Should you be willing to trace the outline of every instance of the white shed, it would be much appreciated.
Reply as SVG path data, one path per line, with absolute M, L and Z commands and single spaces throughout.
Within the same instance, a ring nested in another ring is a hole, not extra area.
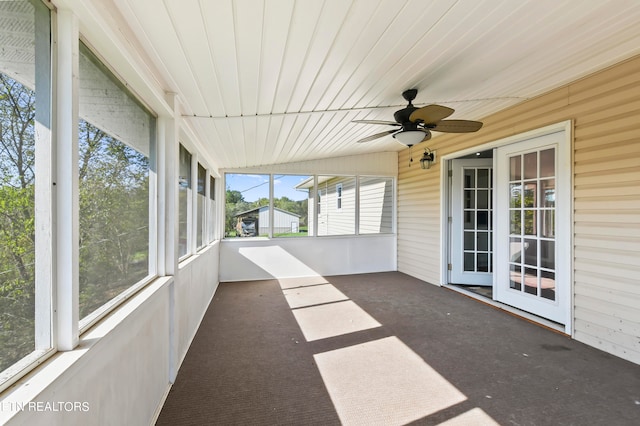
M 275 236 L 285 233 L 295 233 L 299 232 L 300 216 L 294 213 L 278 208 L 274 208 L 274 215 L 273 232 Z M 255 223 L 255 228 L 259 235 L 267 235 L 269 228 L 269 206 L 256 207 L 256 208 L 238 213 L 235 217 L 246 223 L 250 222 Z

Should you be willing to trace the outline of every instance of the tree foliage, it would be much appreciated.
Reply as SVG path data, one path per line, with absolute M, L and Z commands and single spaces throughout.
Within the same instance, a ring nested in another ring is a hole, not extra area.
M 35 93 L 14 80 L 0 73 L 0 270 L 0 349 L 0 371 L 9 366 L 33 350 L 34 342 L 34 256 L 35 248 L 34 225 L 34 141 Z
M 145 276 L 148 270 L 148 159 L 141 154 L 84 120 L 80 120 L 80 153 L 79 158 L 80 200 L 80 317 L 82 318 Z

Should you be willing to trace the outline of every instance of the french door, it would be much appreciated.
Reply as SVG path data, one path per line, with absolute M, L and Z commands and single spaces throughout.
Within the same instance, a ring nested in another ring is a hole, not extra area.
M 567 330 L 571 323 L 571 211 L 572 205 L 570 147 L 567 126 L 558 126 L 540 136 L 526 135 L 493 149 L 493 159 L 451 159 L 449 235 L 448 283 L 481 286 L 492 286 L 492 299 L 564 325 Z
M 496 251 L 496 282 L 494 290 L 494 299 L 559 323 L 566 324 L 568 320 L 570 299 L 570 199 L 570 164 L 563 146 L 565 142 L 565 132 L 558 132 L 496 148 Z

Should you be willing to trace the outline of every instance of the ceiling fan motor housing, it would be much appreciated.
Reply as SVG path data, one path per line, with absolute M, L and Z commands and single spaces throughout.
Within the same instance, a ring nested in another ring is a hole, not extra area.
M 418 108 L 411 105 L 403 109 L 399 110 L 394 113 L 394 118 L 396 122 L 404 126 L 411 125 L 417 125 L 417 123 L 411 122 L 410 117 L 413 112 L 420 108 Z
M 412 113 L 419 108 L 413 106 L 412 101 L 416 98 L 417 94 L 417 89 L 409 89 L 402 93 L 403 98 L 409 103 L 407 107 L 397 111 L 394 114 L 394 118 L 396 122 L 402 125 L 404 130 L 417 130 L 417 124 L 415 124 L 409 119 Z

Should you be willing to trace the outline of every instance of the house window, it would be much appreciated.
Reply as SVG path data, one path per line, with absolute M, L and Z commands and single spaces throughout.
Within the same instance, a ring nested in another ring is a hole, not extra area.
M 340 184 L 336 184 L 336 207 L 338 211 L 341 211 L 342 209 L 342 192 L 343 186 L 342 188 L 342 183 L 338 183 Z
M 149 172 L 154 143 L 155 119 L 130 93 L 85 45 L 81 43 L 79 61 L 79 207 L 79 229 L 80 233 L 79 258 L 79 307 L 81 320 L 95 312 L 116 296 L 149 276 L 149 229 L 150 213 Z
M 252 174 L 225 174 L 226 196 L 225 237 L 245 237 L 268 236 L 270 223 L 269 211 L 270 199 L 270 185 L 271 179 L 270 175 Z
M 361 177 L 359 180 L 359 234 L 370 234 L 389 233 L 393 232 L 393 179 L 388 177 Z
M 50 149 L 51 95 L 50 21 L 49 10 L 40 2 L 12 1 L 0 3 L 0 14 L 3 18 L 3 24 L 0 28 L 0 136 L 0 309 L 0 373 L 0 387 L 14 376 L 3 371 L 14 365 L 12 372 L 18 373 L 34 359 L 39 357 L 52 347 L 51 334 L 51 322 L 50 275 L 42 274 L 36 283 L 35 272 L 37 263 L 40 271 L 47 270 L 53 259 L 43 254 L 51 244 L 50 229 L 51 204 L 50 191 L 35 191 L 36 186 L 51 187 L 51 175 L 46 173 L 47 167 L 41 168 L 40 163 L 36 164 L 36 156 L 45 163 L 51 161 Z
M 205 207 L 206 199 L 206 169 L 200 164 L 198 164 L 197 181 L 197 226 L 196 239 L 197 247 L 199 248 L 203 246 L 206 238 L 204 234 L 205 228 L 206 211 Z
M 179 189 L 178 202 L 179 206 L 178 210 L 179 224 L 178 234 L 179 242 L 179 258 L 182 258 L 189 253 L 190 239 L 190 228 L 191 222 L 190 217 L 192 209 L 191 180 L 191 168 L 192 156 L 184 146 L 180 143 L 179 152 Z

